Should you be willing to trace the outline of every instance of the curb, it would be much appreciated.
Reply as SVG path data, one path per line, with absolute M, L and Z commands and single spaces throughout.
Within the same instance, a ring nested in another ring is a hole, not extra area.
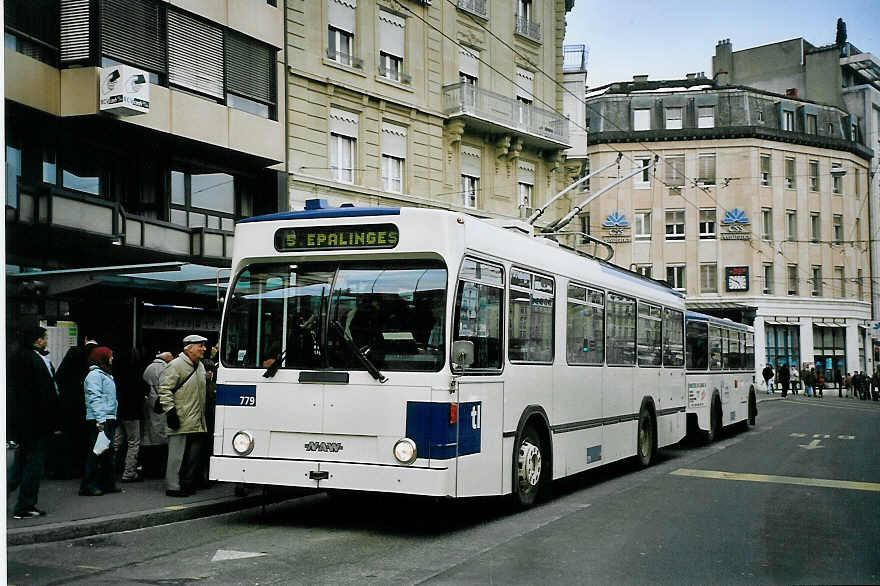
M 250 496 L 231 499 L 227 497 L 142 511 L 64 522 L 46 524 L 30 527 L 7 530 L 7 546 L 23 545 L 67 540 L 102 534 L 133 530 L 242 510 L 275 503 L 291 498 L 290 495 L 260 495 Z

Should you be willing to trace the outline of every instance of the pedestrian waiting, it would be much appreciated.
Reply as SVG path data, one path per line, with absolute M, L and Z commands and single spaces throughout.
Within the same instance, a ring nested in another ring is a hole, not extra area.
M 86 423 L 90 433 L 88 440 L 90 447 L 86 458 L 84 473 L 79 492 L 80 496 L 98 496 L 121 491 L 115 480 L 115 457 L 112 443 L 117 423 L 117 407 L 116 388 L 112 373 L 113 352 L 109 347 L 99 346 L 92 350 L 89 356 L 90 367 L 84 383 L 86 410 Z
M 768 363 L 762 371 L 762 375 L 765 382 L 765 386 L 767 390 L 767 394 L 775 393 L 775 391 L 772 387 L 770 382 L 774 375 L 774 370 L 772 366 Z
M 163 351 L 157 353 L 152 363 L 147 366 L 142 375 L 142 380 L 149 386 L 149 391 L 142 405 L 144 423 L 141 430 L 141 459 L 144 476 L 152 478 L 164 477 L 166 466 L 168 447 L 168 441 L 166 433 L 166 419 L 159 401 L 159 382 L 161 373 L 173 358 L 172 352 Z

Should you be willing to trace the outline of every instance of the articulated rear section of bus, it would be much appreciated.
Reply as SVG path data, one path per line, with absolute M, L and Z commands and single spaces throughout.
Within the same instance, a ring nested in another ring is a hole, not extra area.
M 445 342 L 449 300 L 447 267 L 440 257 L 393 261 L 379 258 L 337 260 L 322 258 L 250 263 L 235 276 L 227 298 L 223 326 L 211 477 L 222 481 L 285 486 L 391 492 L 440 496 L 460 496 L 457 468 L 461 459 L 500 462 L 500 420 L 492 454 L 482 440 L 482 402 L 477 392 L 464 397 L 452 383 Z

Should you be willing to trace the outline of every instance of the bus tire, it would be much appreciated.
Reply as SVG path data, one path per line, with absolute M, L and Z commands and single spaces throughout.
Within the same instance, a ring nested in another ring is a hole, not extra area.
M 547 468 L 550 461 L 545 457 L 546 450 L 539 434 L 533 425 L 529 424 L 523 429 L 517 446 L 516 473 L 516 484 L 513 492 L 515 503 L 519 508 L 527 508 L 533 505 L 546 484 Z
M 710 410 L 710 422 L 709 429 L 706 433 L 706 439 L 707 443 L 711 443 L 719 439 L 721 432 L 722 418 L 721 405 L 717 395 L 713 397 L 712 406 Z
M 748 425 L 752 426 L 756 425 L 757 410 L 757 406 L 756 395 L 753 388 L 749 391 L 748 406 Z
M 656 449 L 656 427 L 651 413 L 644 405 L 640 411 L 638 422 L 637 445 L 637 460 L 640 468 L 647 468 L 653 461 Z

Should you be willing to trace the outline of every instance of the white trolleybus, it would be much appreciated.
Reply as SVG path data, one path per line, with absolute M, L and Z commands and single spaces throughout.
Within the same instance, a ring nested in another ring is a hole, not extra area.
M 689 431 L 701 435 L 710 442 L 718 438 L 722 428 L 747 421 L 751 426 L 756 423 L 757 407 L 755 386 L 754 335 L 752 327 L 728 320 L 693 312 L 686 312 L 687 419 Z
M 340 207 L 281 213 L 241 221 L 236 227 L 232 275 L 224 307 L 211 478 L 230 482 L 457 497 L 512 494 L 521 505 L 529 505 L 550 481 L 635 455 L 642 466 L 649 465 L 658 448 L 679 442 L 686 433 L 684 298 L 663 284 L 538 238 L 460 213 L 425 209 Z

